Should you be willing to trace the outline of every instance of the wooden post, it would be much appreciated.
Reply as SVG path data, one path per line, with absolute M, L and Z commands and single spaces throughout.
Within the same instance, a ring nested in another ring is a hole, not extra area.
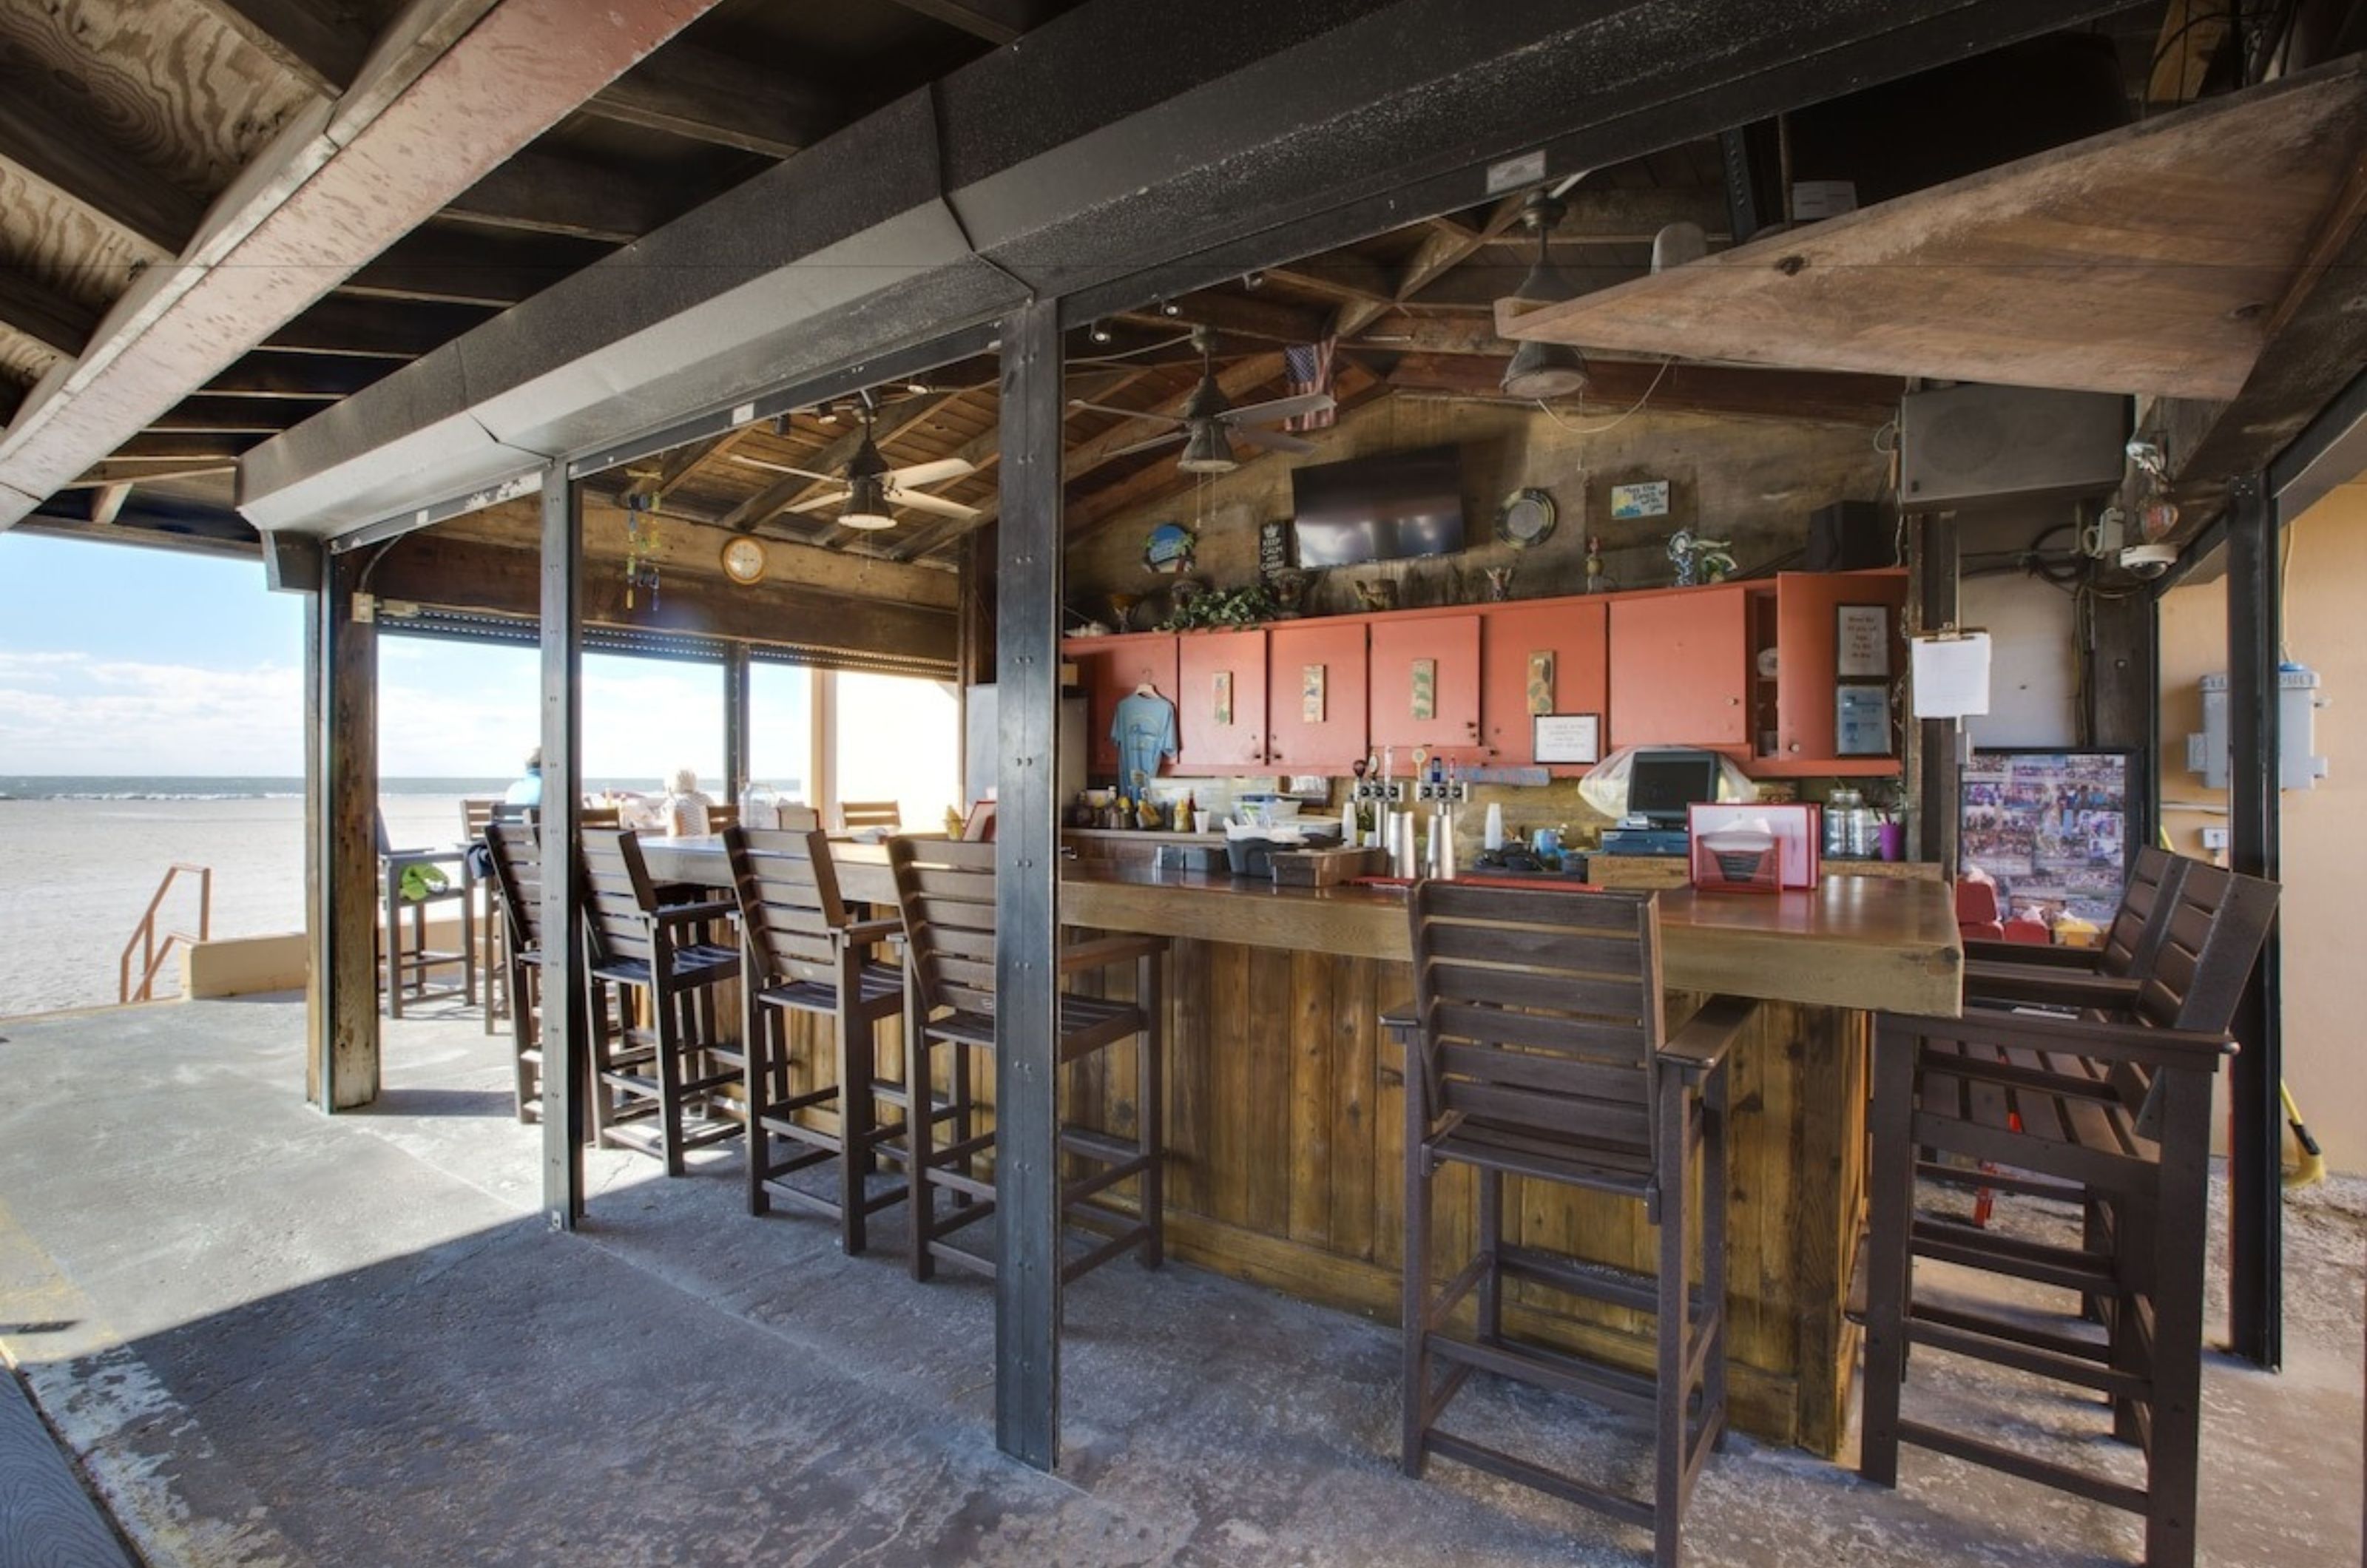
M 542 893 L 542 1066 L 543 1200 L 548 1224 L 553 1231 L 573 1231 L 583 1217 L 583 1143 L 588 1053 L 586 992 L 580 887 L 575 873 L 581 820 L 582 493 L 561 461 L 546 468 L 541 494 L 542 539 L 541 656 L 542 840 L 545 871 Z
M 307 601 L 306 839 L 310 972 L 307 992 L 307 1098 L 328 1113 L 368 1105 L 379 1093 L 380 1066 L 378 1010 L 376 672 L 375 620 L 361 618 L 359 583 L 370 552 L 329 553 L 323 566 L 321 587 Z
M 1942 864 L 1952 875 L 1956 861 L 1959 724 L 1949 720 L 1925 720 L 1918 723 L 1908 761 L 1908 795 L 1916 807 L 1912 858 Z M 1959 568 L 1957 520 L 1952 513 L 1920 514 L 1912 529 L 1911 598 L 1915 631 L 1934 631 L 1954 623 L 1958 614 Z
M 1042 300 L 1006 317 L 1002 342 L 1000 561 L 997 625 L 997 705 L 1002 738 L 998 784 L 995 1067 L 997 1125 L 996 1423 L 998 1447 L 1024 1463 L 1048 1471 L 1059 1458 L 1059 1345 L 1061 1305 L 1060 1170 L 1058 1151 L 1058 975 L 1056 958 L 1059 845 L 1056 791 L 1059 638 L 1062 573 L 1062 349 L 1056 302 Z
M 2086 727 L 2090 745 L 2128 749 L 2137 755 L 2137 765 L 2129 782 L 2131 807 L 2126 837 L 2131 846 L 2153 842 L 2157 832 L 2159 732 L 2158 619 L 2156 597 L 2141 586 L 2129 592 L 2091 596 L 2088 647 L 2080 650 L 2087 674 L 2081 684 L 2088 706 Z

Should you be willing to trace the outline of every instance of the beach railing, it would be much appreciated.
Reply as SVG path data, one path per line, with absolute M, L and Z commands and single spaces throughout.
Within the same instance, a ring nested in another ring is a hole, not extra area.
M 199 943 L 210 939 L 211 868 L 187 863 L 171 863 L 119 958 L 119 1002 L 152 1001 L 158 972 L 176 944 Z M 197 877 L 198 888 L 198 921 L 196 933 L 176 930 L 158 935 L 158 913 L 179 875 L 185 872 Z M 135 986 L 132 976 L 135 953 L 140 958 L 139 980 Z

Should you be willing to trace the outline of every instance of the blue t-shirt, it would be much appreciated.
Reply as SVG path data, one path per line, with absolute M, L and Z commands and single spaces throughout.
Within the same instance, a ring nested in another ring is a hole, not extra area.
M 1171 701 L 1155 694 L 1133 693 L 1117 703 L 1110 733 L 1119 754 L 1121 789 L 1130 789 L 1138 772 L 1147 778 L 1157 776 L 1161 757 L 1174 757 L 1178 751 L 1175 708 Z
M 509 785 L 505 793 L 504 805 L 538 809 L 541 803 L 542 781 L 540 773 L 536 772 L 527 773 Z

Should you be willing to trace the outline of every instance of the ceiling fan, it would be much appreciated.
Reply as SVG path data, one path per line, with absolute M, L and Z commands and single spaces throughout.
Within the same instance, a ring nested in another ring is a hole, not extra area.
M 1240 407 L 1231 406 L 1213 371 L 1214 332 L 1205 325 L 1193 328 L 1193 341 L 1203 359 L 1203 377 L 1178 414 L 1116 408 L 1075 399 L 1071 405 L 1125 418 L 1172 422 L 1175 429 L 1111 454 L 1115 457 L 1182 440 L 1185 446 L 1176 467 L 1184 473 L 1229 473 L 1240 465 L 1230 445 L 1235 438 L 1263 450 L 1302 456 L 1319 450 L 1313 443 L 1258 425 L 1332 409 L 1335 400 L 1328 393 L 1307 393 Z
M 879 453 L 872 436 L 872 410 L 866 398 L 860 413 L 865 426 L 862 441 L 842 474 L 827 474 L 735 453 L 730 460 L 753 468 L 799 477 L 843 488 L 794 502 L 784 510 L 804 513 L 833 506 L 843 507 L 838 521 L 848 528 L 874 530 L 893 527 L 897 521 L 890 508 L 901 508 L 967 520 L 980 516 L 979 509 L 918 491 L 915 487 L 960 478 L 975 471 L 976 465 L 959 457 L 891 468 Z

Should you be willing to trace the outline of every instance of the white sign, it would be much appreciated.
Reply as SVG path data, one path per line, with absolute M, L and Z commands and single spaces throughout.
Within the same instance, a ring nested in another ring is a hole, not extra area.
M 1630 519 L 1665 515 L 1670 513 L 1670 483 L 1665 480 L 1612 486 L 1611 491 L 1611 516 L 1615 519 Z
M 1600 761 L 1600 716 L 1596 714 L 1541 714 L 1534 716 L 1534 761 L 1540 764 L 1590 765 Z
M 1968 632 L 1952 636 L 1919 637 L 1912 642 L 1911 668 L 1914 714 L 1917 718 L 1943 719 L 1985 715 L 1989 711 L 1991 645 L 1987 632 Z

